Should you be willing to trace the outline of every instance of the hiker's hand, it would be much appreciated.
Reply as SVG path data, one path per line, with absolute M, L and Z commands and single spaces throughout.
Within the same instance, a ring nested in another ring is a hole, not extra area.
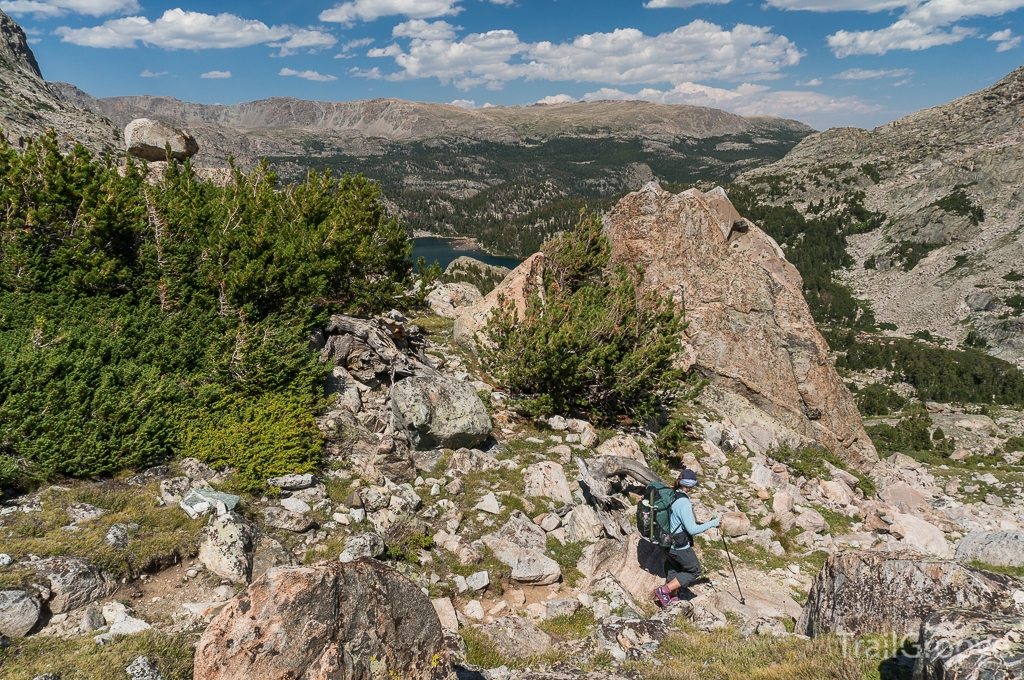
M 711 526 L 712 528 L 716 528 L 720 526 L 720 517 L 715 516 L 711 521 Z

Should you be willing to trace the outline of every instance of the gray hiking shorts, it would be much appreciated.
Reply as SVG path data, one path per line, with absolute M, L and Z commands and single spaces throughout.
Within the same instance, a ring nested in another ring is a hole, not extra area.
M 666 574 L 666 582 L 670 582 L 674 579 L 678 580 L 681 587 L 687 587 L 701 576 L 701 565 L 692 547 L 682 549 L 671 549 L 667 551 L 665 566 Z

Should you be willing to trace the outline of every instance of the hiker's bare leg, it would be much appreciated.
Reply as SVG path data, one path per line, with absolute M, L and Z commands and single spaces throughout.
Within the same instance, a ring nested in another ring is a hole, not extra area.
M 676 591 L 680 586 L 678 579 L 674 579 L 665 585 L 665 587 L 670 593 Z

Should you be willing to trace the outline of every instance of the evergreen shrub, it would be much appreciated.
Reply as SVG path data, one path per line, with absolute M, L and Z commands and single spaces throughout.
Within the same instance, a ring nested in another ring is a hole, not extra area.
M 484 358 L 495 378 L 512 394 L 523 397 L 522 407 L 537 415 L 579 411 L 598 421 L 610 421 L 619 415 L 642 420 L 662 412 L 683 384 L 684 373 L 672 364 L 680 348 L 680 334 L 684 326 L 671 301 L 640 290 L 644 274 L 639 267 L 618 266 L 609 269 L 610 247 L 598 217 L 583 214 L 575 228 L 547 242 L 542 249 L 547 259 L 543 295 L 535 294 L 528 300 L 523 320 L 519 320 L 511 299 L 493 313 L 487 329 L 494 346 L 484 350 Z

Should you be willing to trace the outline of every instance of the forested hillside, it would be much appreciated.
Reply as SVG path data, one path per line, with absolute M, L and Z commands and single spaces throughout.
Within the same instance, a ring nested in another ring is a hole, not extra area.
M 143 168 L 131 162 L 121 169 L 81 148 L 61 156 L 53 134 L 32 142 L 22 154 L 5 145 L 0 152 L 0 201 L 5 218 L 0 224 L 0 487 L 29 484 L 56 475 L 90 476 L 145 466 L 173 452 L 189 453 L 215 464 L 237 467 L 242 487 L 269 474 L 312 467 L 322 446 L 311 415 L 323 389 L 323 373 L 307 350 L 309 330 L 333 311 L 372 313 L 390 307 L 410 274 L 409 246 L 399 222 L 383 217 L 377 187 L 365 179 L 312 174 L 300 185 L 280 186 L 265 165 L 246 175 L 236 169 L 225 187 L 197 180 L 190 167 L 169 166 L 162 182 L 151 183 Z
M 574 224 L 582 208 L 604 213 L 625 193 L 656 179 L 664 183 L 728 182 L 744 169 L 777 161 L 808 133 L 805 129 L 767 128 L 753 132 L 701 138 L 677 137 L 668 142 L 625 136 L 562 136 L 520 144 L 460 140 L 395 143 L 385 155 L 329 155 L 312 139 L 305 157 L 272 157 L 270 161 L 283 172 L 300 176 L 310 168 L 362 174 L 380 183 L 384 194 L 411 233 L 421 232 L 474 237 L 493 254 L 523 257 L 537 251 L 546 240 Z

